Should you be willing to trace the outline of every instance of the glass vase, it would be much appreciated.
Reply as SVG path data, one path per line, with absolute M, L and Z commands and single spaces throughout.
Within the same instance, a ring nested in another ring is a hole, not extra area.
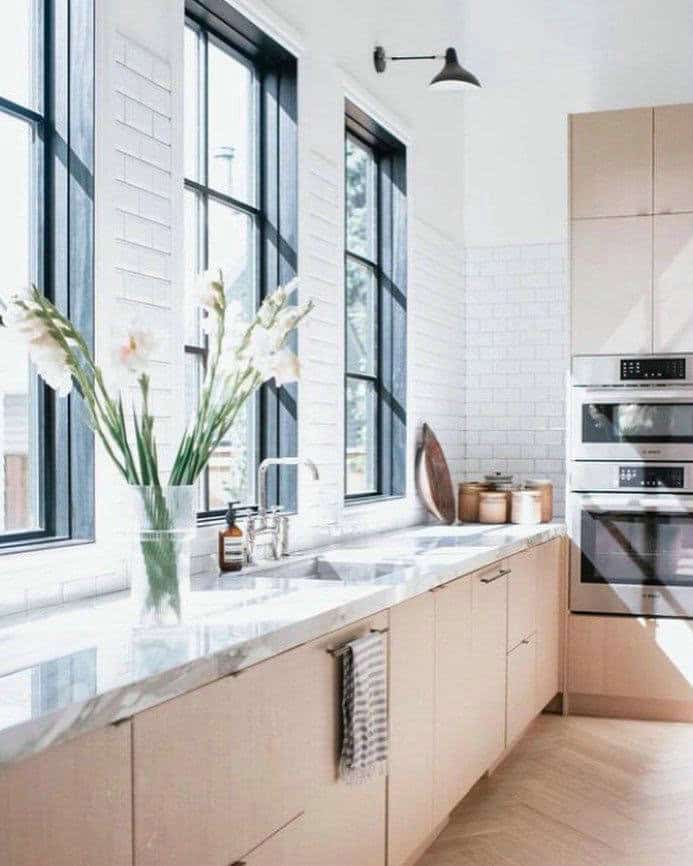
M 190 592 L 191 546 L 196 524 L 196 492 L 193 486 L 133 486 L 129 489 L 132 500 L 134 522 L 131 541 L 130 564 L 131 593 L 138 625 L 145 627 L 168 627 L 180 624 L 186 618 Z

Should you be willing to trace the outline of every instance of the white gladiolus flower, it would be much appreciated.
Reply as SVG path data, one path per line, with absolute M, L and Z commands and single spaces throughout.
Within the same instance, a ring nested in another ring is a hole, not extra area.
M 156 341 L 152 332 L 132 324 L 118 341 L 115 350 L 115 361 L 117 366 L 134 374 L 144 373 L 148 368 L 156 345 Z
M 309 302 L 299 306 L 287 306 L 278 314 L 276 326 L 280 333 L 284 336 L 296 327 L 298 323 L 310 310 L 310 304 Z
M 42 336 L 32 339 L 29 344 L 30 357 L 36 367 L 38 374 L 48 386 L 57 392 L 58 396 L 65 397 L 71 392 L 73 380 L 65 351 L 50 334 L 46 333 Z
M 300 363 L 298 357 L 286 347 L 273 354 L 271 361 L 271 366 L 272 374 L 278 387 L 298 380 L 300 376 Z
M 33 300 L 29 288 L 15 293 L 5 302 L 2 317 L 4 326 L 18 337 L 25 345 L 30 358 L 41 378 L 61 396 L 68 396 L 72 387 L 72 377 L 67 355 L 63 347 L 51 331 L 51 327 L 57 328 L 57 323 L 48 321 L 39 315 L 41 307 Z
M 221 269 L 216 268 L 207 270 L 199 274 L 196 279 L 197 299 L 198 305 L 209 311 L 218 313 L 224 294 L 224 290 L 223 275 Z

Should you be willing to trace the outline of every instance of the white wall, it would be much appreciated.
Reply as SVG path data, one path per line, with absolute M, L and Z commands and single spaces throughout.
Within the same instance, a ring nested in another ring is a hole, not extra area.
M 412 476 L 416 434 L 423 420 L 430 421 L 446 448 L 456 479 L 463 474 L 464 340 L 462 241 L 462 101 L 454 95 L 436 96 L 425 88 L 438 66 L 428 63 L 392 66 L 385 76 L 377 76 L 372 66 L 372 48 L 379 41 L 393 52 L 442 50 L 459 36 L 460 11 L 452 0 L 431 0 L 424 13 L 417 0 L 295 2 L 249 3 L 239 0 L 238 7 L 299 55 L 300 195 L 299 267 L 303 297 L 313 296 L 318 306 L 299 338 L 304 374 L 300 388 L 299 449 L 319 464 L 320 483 L 300 477 L 299 512 L 292 529 L 297 545 L 313 544 L 346 532 L 401 525 L 422 519 Z M 162 342 L 154 377 L 156 409 L 165 442 L 173 445 L 181 428 L 182 382 L 182 98 L 183 0 L 97 0 L 97 91 L 96 262 L 97 344 L 104 360 L 118 319 L 136 317 L 156 322 Z M 402 138 L 408 146 L 410 243 L 409 282 L 409 484 L 406 500 L 348 509 L 343 508 L 342 430 L 343 106 L 346 92 Z M 0 612 L 8 613 L 122 585 L 113 568 L 125 551 L 120 525 L 123 491 L 112 468 L 100 455 L 97 464 L 97 544 L 78 548 L 4 557 Z M 202 533 L 198 549 L 206 565 L 213 550 L 214 532 Z

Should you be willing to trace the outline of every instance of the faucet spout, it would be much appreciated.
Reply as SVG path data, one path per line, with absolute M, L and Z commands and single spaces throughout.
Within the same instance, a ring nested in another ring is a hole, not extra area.
M 285 457 L 275 458 L 271 457 L 262 460 L 258 468 L 257 481 L 258 503 L 258 510 L 260 515 L 264 515 L 267 510 L 267 500 L 266 477 L 268 469 L 272 466 L 291 465 L 298 465 L 303 464 L 307 466 L 311 472 L 313 479 L 319 481 L 319 473 L 317 467 L 313 461 L 308 458 L 290 457 Z

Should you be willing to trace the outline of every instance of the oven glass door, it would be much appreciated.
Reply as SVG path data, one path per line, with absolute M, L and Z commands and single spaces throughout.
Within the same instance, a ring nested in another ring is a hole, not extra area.
M 581 555 L 580 581 L 584 584 L 624 584 L 641 586 L 693 587 L 693 513 L 674 510 L 654 510 L 636 511 L 613 509 L 592 509 L 587 505 L 582 508 L 580 533 Z
M 581 434 L 582 444 L 693 444 L 693 402 L 660 403 L 643 401 L 633 402 L 582 402 Z

